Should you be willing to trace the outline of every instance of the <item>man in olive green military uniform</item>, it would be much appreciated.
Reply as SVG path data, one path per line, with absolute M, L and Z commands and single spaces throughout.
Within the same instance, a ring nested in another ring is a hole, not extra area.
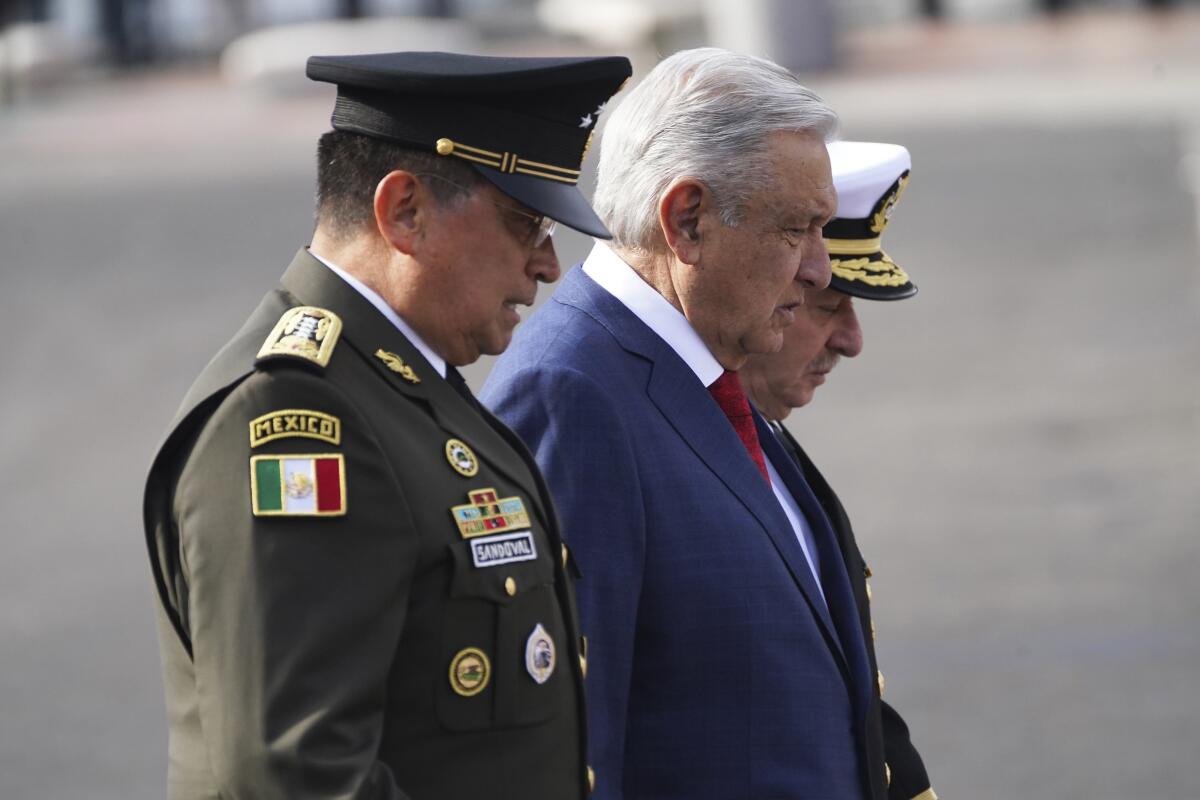
M 318 228 L 274 289 L 193 384 L 151 469 L 145 496 L 145 525 L 156 585 L 170 733 L 170 798 L 580 798 L 596 778 L 587 765 L 583 693 L 586 647 L 578 629 L 568 556 L 541 476 L 522 444 L 475 401 L 454 367 L 503 350 L 538 284 L 560 274 L 550 235 L 556 220 L 594 236 L 608 235 L 575 186 L 597 114 L 630 73 L 626 59 L 504 59 L 425 53 L 310 58 L 308 76 L 339 85 L 332 130 L 318 144 Z

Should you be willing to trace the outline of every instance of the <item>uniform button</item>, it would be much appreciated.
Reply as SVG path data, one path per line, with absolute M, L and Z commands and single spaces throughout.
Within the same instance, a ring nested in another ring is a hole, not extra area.
M 891 779 L 891 772 L 890 765 L 885 762 L 885 767 L 886 781 L 888 786 L 890 787 Z
M 566 569 L 568 562 L 568 550 L 566 545 L 562 543 L 561 548 L 561 555 L 563 568 Z
M 864 564 L 864 575 L 866 578 L 870 578 L 873 576 L 873 572 L 868 565 Z
M 580 667 L 582 677 L 586 679 L 587 669 L 587 661 L 586 657 L 581 653 L 579 657 Z
M 876 627 L 873 618 L 870 623 L 870 628 L 873 641 L 876 637 Z
M 877 679 L 880 695 L 881 698 L 884 694 L 885 684 L 885 680 L 882 672 L 877 670 Z
M 506 593 L 510 596 L 514 596 L 517 591 L 517 587 L 515 579 L 510 576 L 505 579 L 504 586 Z
M 865 586 L 866 594 L 868 601 L 873 601 L 873 593 L 870 584 L 866 582 Z
M 589 765 L 587 768 L 587 775 L 589 790 L 589 792 L 595 792 L 596 778 L 594 770 Z

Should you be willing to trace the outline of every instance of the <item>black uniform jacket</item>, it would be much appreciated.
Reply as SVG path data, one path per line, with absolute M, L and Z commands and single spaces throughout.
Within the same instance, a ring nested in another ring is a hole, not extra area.
M 930 800 L 935 797 L 923 762 L 911 740 L 907 725 L 897 711 L 882 699 L 883 682 L 876 658 L 867 581 L 870 571 L 858 548 L 848 516 L 838 497 L 786 427 L 772 424 L 785 448 L 798 464 L 806 480 L 821 504 L 832 524 L 844 557 L 863 628 L 871 666 L 880 677 L 876 687 L 869 719 L 868 752 L 875 760 L 881 752 L 886 766 L 872 765 L 871 774 L 884 773 L 888 800 Z
M 517 437 L 443 379 L 393 325 L 349 284 L 301 250 L 280 282 L 193 384 L 151 469 L 145 496 L 145 528 L 156 585 L 170 735 L 169 797 L 183 798 L 411 798 L 425 800 L 500 798 L 580 798 L 588 793 L 581 642 L 567 555 L 541 475 Z M 313 306 L 338 315 L 344 326 L 326 367 L 286 356 L 255 361 L 257 352 L 286 311 L 297 306 Z M 500 534 L 471 532 L 471 519 L 505 518 Z

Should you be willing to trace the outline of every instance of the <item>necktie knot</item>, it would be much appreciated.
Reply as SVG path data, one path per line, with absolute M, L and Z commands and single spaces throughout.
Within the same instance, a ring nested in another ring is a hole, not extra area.
M 749 417 L 751 413 L 748 399 L 740 383 L 740 379 L 737 372 L 726 370 L 721 375 L 714 383 L 709 386 L 709 391 L 727 417 L 731 419 L 743 417 Z
M 765 479 L 770 482 L 763 454 L 748 399 L 741 385 L 738 373 L 727 370 L 707 389 L 729 421 L 750 456 Z

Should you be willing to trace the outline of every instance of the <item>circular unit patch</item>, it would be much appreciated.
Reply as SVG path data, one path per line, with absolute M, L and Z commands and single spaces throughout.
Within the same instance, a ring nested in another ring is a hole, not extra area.
M 478 460 L 470 447 L 460 440 L 452 438 L 445 443 L 445 453 L 449 463 L 456 472 L 465 477 L 474 477 L 478 472 Z
M 458 694 L 465 697 L 470 697 L 482 692 L 489 682 L 491 669 L 489 660 L 484 652 L 478 648 L 470 647 L 458 652 L 452 660 L 449 669 L 449 681 L 452 689 Z

